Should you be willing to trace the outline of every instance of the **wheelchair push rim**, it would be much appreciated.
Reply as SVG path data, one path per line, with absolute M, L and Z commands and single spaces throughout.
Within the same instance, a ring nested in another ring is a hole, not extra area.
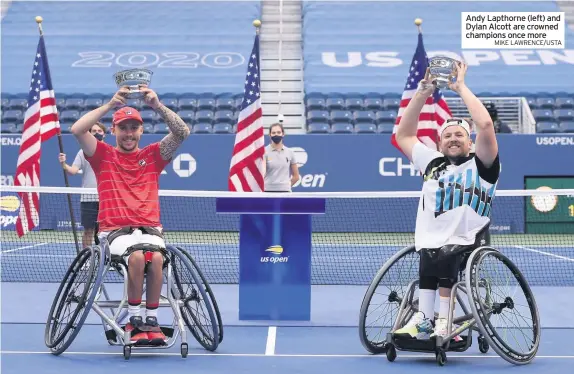
M 517 365 L 528 364 L 533 360 L 538 350 L 540 339 L 540 318 L 534 296 L 525 278 L 512 261 L 496 249 L 489 247 L 482 247 L 473 252 L 468 261 L 466 269 L 465 279 L 470 307 L 476 318 L 476 323 L 487 342 L 500 356 L 510 363 Z
M 69 347 L 76 337 L 89 313 L 100 284 L 104 267 L 105 258 L 99 247 L 88 247 L 79 253 L 70 266 L 57 292 L 51 307 L 45 329 L 45 343 L 54 355 L 58 355 L 62 353 Z M 72 312 L 67 310 L 73 304 L 77 307 Z M 83 285 L 83 290 L 77 294 L 76 290 Z M 66 317 L 71 317 L 67 322 Z
M 409 285 L 412 280 L 418 278 L 419 256 L 414 246 L 404 248 L 390 258 L 381 268 L 375 276 L 364 296 L 360 311 L 359 324 L 359 337 L 364 348 L 369 352 L 375 354 L 385 353 L 387 349 L 387 335 L 392 329 L 400 312 L 400 306 L 403 299 L 408 296 Z M 371 324 L 370 319 L 375 319 Z
M 215 351 L 219 345 L 220 339 L 218 325 L 218 321 L 215 315 L 214 308 L 211 302 L 206 303 L 205 301 L 210 299 L 204 286 L 199 286 L 203 284 L 188 256 L 185 255 L 183 250 L 168 246 L 169 251 L 173 268 L 173 275 L 174 279 L 172 293 L 178 293 L 177 298 L 181 300 L 183 304 L 180 308 L 181 313 L 185 324 L 195 338 L 206 350 Z

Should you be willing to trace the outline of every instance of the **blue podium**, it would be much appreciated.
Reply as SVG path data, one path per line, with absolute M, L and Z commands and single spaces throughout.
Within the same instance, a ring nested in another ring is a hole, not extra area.
M 270 198 L 245 197 L 225 197 L 216 199 L 216 211 L 220 214 L 240 214 L 239 251 L 240 272 L 239 281 L 239 320 L 298 320 L 309 321 L 311 312 L 311 256 L 312 214 L 325 214 L 325 198 L 274 197 Z

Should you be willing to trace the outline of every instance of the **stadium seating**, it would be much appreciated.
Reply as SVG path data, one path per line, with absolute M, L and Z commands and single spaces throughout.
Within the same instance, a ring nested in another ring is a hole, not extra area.
M 532 56 L 532 62 L 522 64 L 496 50 L 473 52 L 461 52 L 460 20 L 461 12 L 477 12 L 486 10 L 483 3 L 453 2 L 446 9 L 441 2 L 354 2 L 304 1 L 302 38 L 304 55 L 305 103 L 309 133 L 340 133 L 349 131 L 348 127 L 340 128 L 341 112 L 350 112 L 348 124 L 353 126 L 352 133 L 387 133 L 392 130 L 409 66 L 417 44 L 417 28 L 413 25 L 414 18 L 423 17 L 422 31 L 425 50 L 429 56 L 440 53 L 459 58 L 464 57 L 470 65 L 467 82 L 479 96 L 524 96 L 534 111 L 535 120 L 543 124 L 537 127 L 546 132 L 571 132 L 574 98 L 570 82 L 564 79 L 572 68 L 570 63 L 548 62 L 548 66 L 533 52 L 523 52 Z M 487 9 L 492 12 L 561 11 L 555 3 L 503 2 L 490 2 Z M 566 48 L 571 48 L 572 29 L 566 28 Z M 454 96 L 448 90 L 444 96 Z M 488 54 L 489 59 L 478 60 Z
M 343 123 L 354 126 L 350 133 L 392 133 L 392 126 L 395 122 L 400 100 L 395 93 L 384 94 L 368 93 L 363 95 L 354 93 L 347 95 L 340 93 L 332 93 L 322 94 L 315 91 L 306 95 L 305 104 L 307 117 L 308 133 L 348 133 L 347 126 L 343 131 L 338 124 L 336 132 L 334 127 L 335 123 Z M 537 132 L 574 133 L 574 93 L 561 92 L 554 94 L 542 92 L 537 94 L 528 94 L 527 100 L 531 108 L 535 120 L 538 124 Z M 491 93 L 487 95 L 497 96 Z
M 227 93 L 199 96 L 192 93 L 185 93 L 180 95 L 175 95 L 162 99 L 163 103 L 178 114 L 192 129 L 194 133 L 205 133 L 226 134 L 234 132 L 233 127 L 237 121 L 243 94 L 234 95 Z M 97 97 L 86 97 L 82 94 L 60 95 L 57 104 L 63 132 L 69 131 L 69 127 L 82 115 L 99 106 L 112 95 L 97 95 Z M 26 99 L 12 98 L 16 95 L 2 93 L 2 133 L 21 133 L 26 103 Z M 162 133 L 167 131 L 166 126 L 156 114 L 138 100 L 129 100 L 128 104 L 139 110 L 145 123 L 144 133 Z M 107 113 L 102 119 L 103 123 L 110 127 L 112 119 L 112 113 Z
M 21 133 L 31 66 L 21 63 L 32 58 L 38 38 L 36 29 L 28 21 L 41 12 L 46 20 L 46 43 L 63 133 L 68 131 L 72 123 L 82 115 L 109 100 L 115 88 L 112 74 L 121 69 L 145 65 L 153 70 L 152 86 L 158 91 L 163 104 L 179 114 L 195 134 L 228 134 L 234 132 L 241 103 L 245 70 L 244 58 L 251 50 L 253 33 L 252 20 L 261 15 L 261 3 L 257 0 L 248 2 L 164 3 L 145 2 L 138 5 L 138 16 L 142 22 L 154 22 L 150 30 L 128 29 L 108 17 L 110 13 L 129 13 L 132 9 L 129 4 L 81 2 L 53 4 L 14 2 L 3 20 L 1 133 Z M 438 51 L 460 52 L 460 11 L 484 11 L 484 5 L 465 2 L 450 4 L 447 12 L 439 3 L 387 2 L 338 2 L 304 1 L 302 7 L 305 98 L 305 112 L 308 134 L 391 134 L 396 119 L 407 69 L 417 42 L 416 29 L 412 22 L 415 17 L 423 17 L 424 42 L 427 52 Z M 574 133 L 574 94 L 567 79 L 571 65 L 562 62 L 547 67 L 540 64 L 510 64 L 496 52 L 496 60 L 473 64 L 467 80 L 479 96 L 523 96 L 532 110 L 537 132 L 559 132 Z M 496 2 L 489 5 L 489 11 L 557 11 L 554 3 L 520 3 Z M 163 133 L 168 130 L 158 116 L 138 100 L 130 100 L 127 104 L 142 111 L 145 133 Z M 216 66 L 215 61 L 233 61 L 232 66 Z M 222 51 L 231 52 L 234 56 L 216 59 Z M 569 28 L 566 32 L 567 49 L 573 33 Z M 109 126 L 112 118 L 109 112 L 102 120 Z M 174 55 L 179 50 L 192 50 L 188 55 Z M 169 22 L 155 22 L 159 18 L 169 16 Z M 113 38 L 120 30 L 124 38 Z
M 14 93 L 27 92 L 38 41 L 38 31 L 33 19 L 40 14 L 44 17 L 45 44 L 54 88 L 59 97 L 76 93 L 86 96 L 93 93 L 105 94 L 117 88 L 113 75 L 120 70 L 139 67 L 150 68 L 153 72 L 151 84 L 166 99 L 165 94 L 172 93 L 179 95 L 190 92 L 196 94 L 207 93 L 201 105 L 214 107 L 216 95 L 226 92 L 243 92 L 246 60 L 250 54 L 254 35 L 253 20 L 261 17 L 261 4 L 259 0 L 236 2 L 231 0 L 226 2 L 214 1 L 192 2 L 142 2 L 138 3 L 77 1 L 71 2 L 12 2 L 2 20 L 1 70 L 2 76 L 2 92 Z M 136 13 L 137 23 L 131 20 Z M 97 105 L 83 101 L 84 105 Z M 89 109 L 80 107 L 75 110 Z

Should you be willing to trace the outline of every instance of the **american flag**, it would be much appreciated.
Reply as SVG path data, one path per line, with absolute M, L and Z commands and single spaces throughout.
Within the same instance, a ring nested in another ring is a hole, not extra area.
M 228 187 L 230 191 L 249 192 L 259 192 L 264 190 L 264 181 L 262 167 L 264 152 L 264 131 L 262 121 L 260 86 L 259 49 L 259 35 L 256 35 L 253 49 L 248 62 L 248 67 L 244 87 L 244 97 L 238 117 L 237 131 L 232 156 L 228 181 Z
M 432 96 L 428 98 L 423 108 L 419 117 L 417 136 L 422 143 L 433 149 L 437 149 L 438 141 L 438 130 L 446 120 L 452 117 L 451 112 L 441 93 L 437 88 Z M 405 109 L 416 92 L 419 81 L 424 78 L 428 64 L 428 57 L 425 50 L 421 33 L 419 33 L 417 47 L 410 66 L 408 75 L 403 94 L 401 99 L 400 106 L 391 138 L 391 142 L 397 149 L 401 150 L 396 141 L 395 135 L 403 113 Z
M 40 36 L 34 63 L 29 89 L 27 107 L 24 117 L 24 126 L 14 182 L 15 186 L 40 186 L 40 167 L 41 143 L 60 133 L 60 128 L 54 92 L 52 86 L 44 41 L 42 36 Z M 21 201 L 19 215 L 16 222 L 16 230 L 20 238 L 39 224 L 39 192 L 23 192 L 19 194 Z

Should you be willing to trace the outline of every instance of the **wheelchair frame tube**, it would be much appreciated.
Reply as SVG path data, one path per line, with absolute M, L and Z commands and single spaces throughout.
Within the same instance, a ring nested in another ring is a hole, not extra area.
M 456 336 L 468 329 L 469 331 L 467 337 L 466 343 L 465 350 L 470 347 L 471 341 L 472 328 L 476 322 L 474 316 L 466 314 L 466 315 L 459 318 L 457 322 L 462 324 L 460 327 L 453 331 L 452 328 L 454 321 L 455 303 L 455 299 L 459 299 L 459 303 L 461 301 L 457 292 L 459 288 L 463 285 L 463 282 L 458 282 L 451 288 L 450 304 L 450 308 L 448 317 L 447 322 L 447 330 L 452 332 L 441 340 L 446 342 L 445 349 L 448 350 L 449 349 L 451 340 Z M 462 308 L 465 313 L 466 306 L 462 303 L 461 304 Z
M 104 325 L 104 330 L 108 332 L 107 325 L 116 332 L 116 336 L 120 338 L 120 343 L 108 342 L 112 345 L 129 345 L 139 349 L 166 349 L 173 346 L 181 333 L 181 343 L 187 343 L 187 334 L 180 308 L 184 303 L 180 300 L 176 300 L 173 296 L 171 291 L 178 293 L 173 283 L 172 272 L 172 264 L 168 262 L 167 271 L 167 296 L 160 296 L 159 307 L 165 307 L 170 306 L 174 315 L 172 326 L 174 330 L 174 335 L 169 338 L 166 346 L 135 346 L 130 342 L 131 338 L 131 333 L 123 330 L 116 321 L 124 314 L 128 312 L 126 310 L 127 298 L 127 290 L 129 280 L 127 276 L 127 268 L 121 263 L 121 272 L 124 276 L 123 296 L 122 300 L 110 300 L 106 290 L 102 291 L 103 284 L 101 284 L 98 293 L 97 298 L 92 305 L 92 309 L 99 315 Z M 110 308 L 114 315 L 111 317 L 106 314 L 103 308 Z M 96 300 L 104 293 L 106 300 L 102 301 Z M 103 280 L 109 269 L 109 265 L 104 271 L 102 278 Z M 115 314 L 112 308 L 118 308 Z
M 414 295 L 414 286 L 418 283 L 418 279 L 410 282 L 407 288 L 407 291 L 399 307 L 399 314 L 396 319 L 392 329 L 391 333 L 397 330 L 402 323 L 403 319 L 408 313 L 410 311 L 405 311 L 405 306 L 408 300 L 410 300 L 409 305 L 409 309 Z

